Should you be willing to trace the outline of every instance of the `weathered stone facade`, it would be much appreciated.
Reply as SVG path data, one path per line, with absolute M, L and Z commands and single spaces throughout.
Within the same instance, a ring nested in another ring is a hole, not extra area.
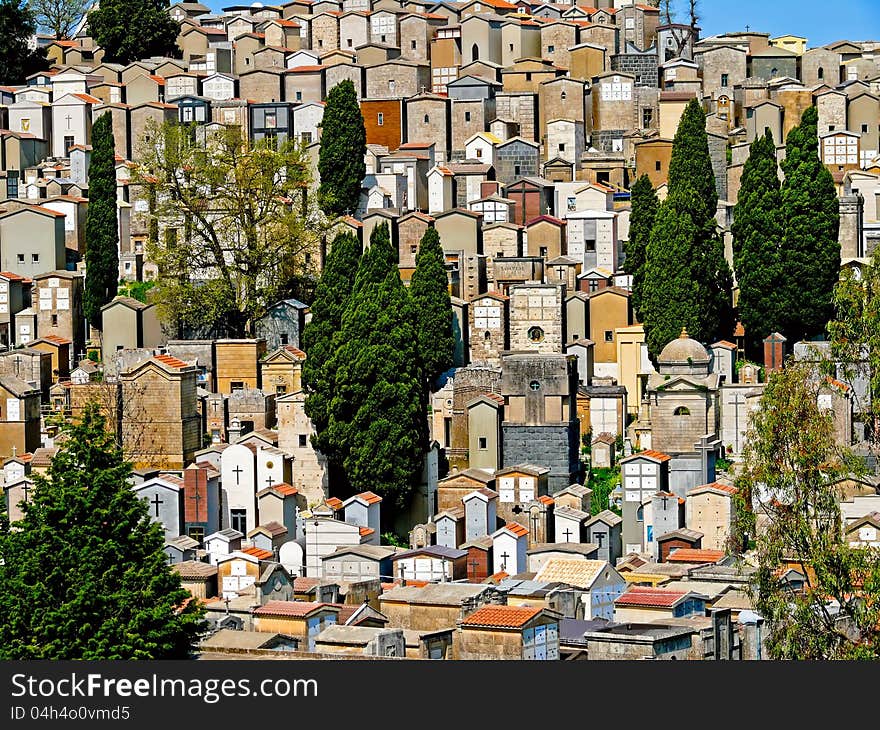
M 611 56 L 610 63 L 611 70 L 633 75 L 635 86 L 642 86 L 650 88 L 657 88 L 659 83 L 658 74 L 657 57 L 656 52 L 646 52 L 642 53 L 627 49 L 627 53 L 622 53 Z
M 538 176 L 540 169 L 540 146 L 525 139 L 514 138 L 496 147 L 495 154 L 495 164 L 496 178 L 504 184 L 510 184 L 523 177 Z
M 499 392 L 502 375 L 500 368 L 485 365 L 472 364 L 456 371 L 453 384 L 453 397 L 451 435 L 451 447 L 445 451 L 451 467 L 466 468 L 468 464 L 469 438 L 467 404 L 481 394 Z M 442 504 L 437 506 L 442 509 Z
M 512 350 L 540 353 L 561 353 L 564 342 L 563 309 L 563 288 L 556 285 L 525 284 L 510 287 L 510 341 Z
M 516 122 L 519 127 L 519 136 L 531 140 L 536 140 L 538 118 L 537 95 L 530 92 L 511 92 L 496 94 L 496 118 Z

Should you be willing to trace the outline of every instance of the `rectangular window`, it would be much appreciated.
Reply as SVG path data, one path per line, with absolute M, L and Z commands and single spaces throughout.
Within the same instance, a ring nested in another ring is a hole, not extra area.
M 514 168 L 514 175 L 518 177 L 521 173 L 521 169 L 520 165 L 515 165 Z
M 232 392 L 244 390 L 244 381 L 232 381 L 230 385 L 230 388 Z
M 379 126 L 383 126 L 384 124 L 384 114 L 380 112 L 380 113 L 377 114 L 377 125 Z
M 68 155 L 70 149 L 74 144 L 74 136 L 64 136 L 64 145 L 65 155 Z
M 348 40 L 347 38 L 347 46 L 349 47 L 353 47 L 353 41 L 350 37 Z
M 661 163 L 658 159 L 656 162 L 655 160 L 655 170 L 657 171 L 661 171 Z
M 485 437 L 479 437 L 478 440 L 478 446 L 479 450 L 487 450 L 488 446 L 487 445 L 487 438 Z
M 470 122 L 471 120 L 471 112 L 467 111 L 466 113 L 465 111 L 465 120 L 466 122 Z
M 560 152 L 564 152 L 565 150 L 565 143 L 559 143 L 558 148 Z
M 20 265 L 25 263 L 25 255 L 22 253 L 18 254 L 17 255 L 17 261 Z
M 39 263 L 40 257 L 38 253 L 34 253 L 33 255 L 32 253 L 32 263 L 37 264 Z
M 266 111 L 264 115 L 264 128 L 273 129 L 277 127 L 277 115 L 275 111 Z
M 301 139 L 304 144 L 311 144 L 312 140 L 312 133 L 310 132 L 302 132 L 301 135 Z
M 302 101 L 302 91 L 296 91 L 295 95 L 296 97 L 296 101 Z
M 613 342 L 613 331 L 606 331 L 605 330 L 604 335 L 605 342 L 609 343 Z
M 411 49 L 415 50 L 417 47 L 417 41 L 415 40 L 411 40 Z
M 18 171 L 14 170 L 7 171 L 7 198 L 14 198 L 18 197 L 18 183 L 19 185 Z
M 868 133 L 869 129 L 869 128 L 868 124 L 862 124 L 861 127 L 861 132 L 864 133 Z
M 56 314 L 52 314 L 51 317 L 51 326 L 56 327 L 58 326 L 58 315 Z
M 555 45 L 548 45 L 547 48 L 547 52 L 550 53 L 554 53 L 555 51 Z
M 305 434 L 299 434 L 298 438 L 299 448 L 306 448 L 308 444 L 308 436 Z
M 643 128 L 648 128 L 652 126 L 653 120 L 653 108 L 642 108 L 642 124 Z
M 284 395 L 287 391 L 287 386 L 285 385 L 276 385 L 276 395 Z
M 245 534 L 247 533 L 246 509 L 232 509 L 230 512 L 230 523 L 231 528 Z
M 722 74 L 721 75 L 721 86 L 724 88 L 728 87 L 729 75 L 725 73 L 724 73 Z

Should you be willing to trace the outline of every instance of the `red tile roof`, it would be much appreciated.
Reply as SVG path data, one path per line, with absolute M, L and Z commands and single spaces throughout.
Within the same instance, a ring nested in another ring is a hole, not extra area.
M 255 547 L 251 547 L 242 550 L 241 552 L 255 557 L 259 560 L 267 560 L 273 557 L 273 553 L 270 551 L 262 549 Z
M 709 490 L 720 491 L 729 494 L 735 494 L 739 491 L 736 487 L 716 482 L 700 485 L 688 491 L 687 494 L 695 494 L 705 490 Z
M 675 591 L 643 586 L 632 586 L 614 601 L 615 606 L 631 606 L 665 608 L 671 608 L 688 594 L 683 591 Z
M 368 504 L 372 504 L 377 503 L 382 501 L 382 497 L 370 491 L 365 491 L 354 496 L 366 502 Z
M 669 562 L 694 563 L 716 563 L 725 557 L 725 551 L 708 549 L 679 548 L 670 553 L 666 560 Z
M 188 367 L 187 363 L 175 357 L 165 354 L 154 355 L 154 359 L 164 364 L 169 367 L 177 369 Z
M 331 509 L 336 510 L 341 509 L 343 504 L 341 500 L 335 497 L 332 497 L 325 500 L 325 502 Z
M 646 451 L 637 452 L 632 455 L 635 456 L 642 456 L 665 462 L 671 459 L 671 456 L 659 451 L 653 450 L 644 450 Z
M 322 580 L 312 577 L 296 577 L 293 582 L 294 591 L 299 593 L 308 592 L 320 584 Z
M 297 357 L 302 358 L 306 358 L 306 353 L 292 345 L 283 346 L 285 350 L 293 354 Z
M 483 606 L 474 612 L 462 622 L 462 626 L 484 627 L 517 629 L 522 627 L 541 612 L 542 608 L 523 606 Z
M 15 273 L 7 272 L 3 271 L 5 272 L 0 272 L 0 276 L 11 281 L 21 281 L 25 278 Z
M 508 522 L 503 528 L 514 534 L 515 536 L 520 537 L 524 536 L 528 534 L 528 529 L 520 524 L 513 522 Z
M 72 344 L 72 340 L 50 334 L 44 336 L 40 339 L 59 346 Z
M 555 500 L 551 497 L 547 495 L 542 495 L 538 497 L 538 501 L 546 505 L 551 505 L 555 504 Z
M 264 605 L 257 608 L 253 611 L 255 616 L 263 616 L 305 617 L 318 610 L 324 608 L 336 608 L 331 604 L 316 602 L 290 601 L 269 601 Z
M 97 98 L 88 94 L 74 93 L 73 96 L 81 100 L 94 104 L 104 104 L 103 100 Z
M 359 531 L 360 536 L 366 536 L 374 533 L 375 531 L 374 529 L 366 527 L 361 527 L 360 526 Z

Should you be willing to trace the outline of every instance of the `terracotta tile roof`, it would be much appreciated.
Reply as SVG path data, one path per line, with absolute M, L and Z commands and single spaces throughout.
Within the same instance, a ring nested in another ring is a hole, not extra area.
M 298 357 L 303 359 L 306 357 L 306 353 L 292 345 L 286 345 L 282 348 Z
M 528 532 L 528 529 L 520 524 L 513 522 L 509 522 L 502 528 L 512 533 L 517 537 L 527 536 Z
M 420 588 L 429 585 L 428 581 L 407 579 L 406 582 L 406 587 L 415 587 Z M 392 582 L 382 582 L 381 585 L 383 591 L 389 591 L 401 585 L 401 581 L 397 579 Z
M 343 505 L 343 501 L 338 498 L 333 497 L 325 499 L 325 502 L 329 507 L 335 511 L 341 509 Z
M 97 98 L 88 94 L 74 93 L 73 96 L 83 101 L 93 104 L 104 104 L 103 100 Z
M 519 629 L 539 614 L 543 609 L 535 607 L 519 606 L 483 606 L 475 611 L 462 622 L 462 626 L 485 627 Z
M 61 346 L 73 344 L 71 340 L 51 334 L 49 334 L 44 336 L 40 339 L 53 344 Z
M 566 225 L 566 221 L 555 217 L 550 215 L 541 215 L 532 219 L 526 223 L 527 227 L 538 223 L 544 221 L 549 222 L 555 225 L 560 226 Z
M 725 557 L 724 551 L 707 549 L 680 548 L 671 552 L 667 558 L 667 562 L 708 563 L 716 563 Z
M 711 346 L 719 346 L 723 347 L 727 349 L 737 349 L 735 344 L 725 340 L 720 340 Z
M 850 386 L 840 381 L 835 379 L 830 376 L 826 376 L 825 382 L 837 388 L 842 390 L 847 391 L 851 390 Z
M 584 589 L 590 588 L 599 576 L 609 566 L 605 560 L 593 560 L 552 558 L 547 560 L 534 577 L 534 581 L 558 582 Z
M 370 491 L 365 491 L 354 496 L 361 499 L 369 504 L 374 504 L 382 501 L 382 497 Z
M 0 276 L 8 280 L 13 281 L 23 281 L 24 277 L 17 274 L 11 272 L 7 272 L 3 271 L 4 272 L 0 272 Z
M 674 591 L 644 586 L 632 586 L 614 601 L 615 606 L 628 606 L 670 608 L 687 596 L 687 592 L 681 591 Z
M 367 536 L 374 533 L 375 531 L 374 529 L 366 527 L 360 527 L 359 529 L 359 533 L 361 537 Z
M 255 616 L 264 616 L 305 617 L 318 610 L 324 608 L 336 608 L 332 604 L 315 602 L 291 601 L 269 601 L 264 605 L 257 608 L 253 611 Z
M 296 577 L 293 582 L 293 587 L 295 592 L 300 593 L 308 592 L 310 591 L 321 583 L 320 579 L 312 577 Z
M 157 75 L 149 74 L 148 77 L 159 85 L 164 86 L 165 84 L 165 79 L 162 77 Z
M 283 496 L 289 496 L 296 495 L 299 490 L 295 487 L 289 484 L 281 482 L 283 483 L 277 483 L 263 489 L 256 493 L 258 497 L 271 492 L 277 493 Z
M 541 495 L 536 500 L 548 506 L 555 504 L 555 500 L 551 497 L 547 495 Z
M 301 66 L 295 67 L 286 70 L 286 73 L 307 72 L 324 71 L 327 67 L 319 65 L 305 65 Z
M 664 462 L 670 460 L 671 456 L 655 450 L 647 450 L 634 453 L 628 458 L 639 457 L 645 457 Z
M 153 359 L 162 363 L 169 367 L 177 369 L 188 367 L 187 363 L 175 357 L 165 354 L 154 355 Z
M 273 557 L 273 553 L 270 551 L 262 549 L 255 547 L 250 547 L 242 550 L 241 552 L 255 557 L 259 560 L 267 560 Z
M 730 495 L 738 493 L 738 488 L 715 481 L 711 483 L 700 485 L 688 491 L 686 495 L 695 495 L 707 491 L 722 492 Z

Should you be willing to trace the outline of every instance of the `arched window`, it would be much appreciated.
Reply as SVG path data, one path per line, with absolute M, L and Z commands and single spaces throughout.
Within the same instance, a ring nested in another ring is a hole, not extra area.
M 819 67 L 817 71 L 817 76 L 820 80 L 824 78 L 824 69 L 823 67 Z
M 561 95 L 561 100 L 566 100 L 567 96 L 567 92 L 564 90 L 562 90 Z
M 477 61 L 479 58 L 479 49 L 478 44 L 474 43 L 472 46 L 471 53 L 472 57 L 472 61 Z
M 486 330 L 484 334 L 484 340 L 488 341 L 491 337 L 491 335 L 490 331 Z
M 641 522 L 644 521 L 644 513 L 643 515 L 644 510 L 643 506 L 639 506 L 636 517 L 637 521 Z
M 690 412 L 688 408 L 684 406 L 678 406 L 674 411 L 674 415 L 679 416 L 689 416 Z

